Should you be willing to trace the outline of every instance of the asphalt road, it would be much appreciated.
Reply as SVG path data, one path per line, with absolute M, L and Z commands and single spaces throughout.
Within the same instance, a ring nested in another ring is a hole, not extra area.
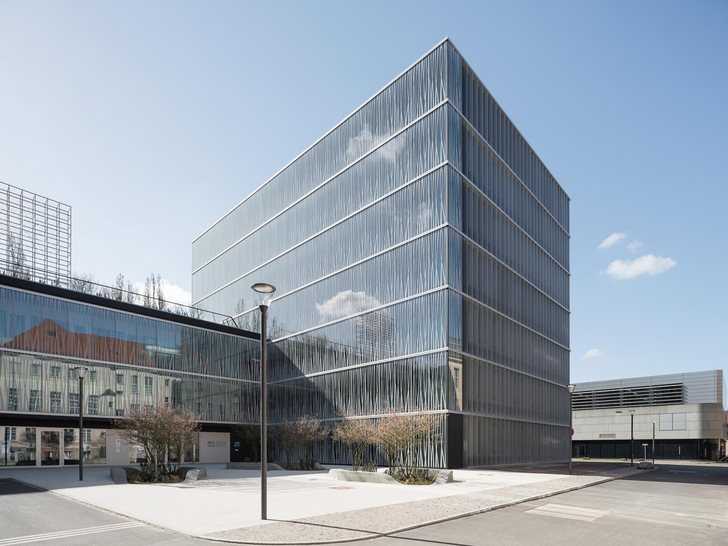
M 402 546 L 418 544 L 464 546 L 515 545 L 542 546 L 572 544 L 624 544 L 644 546 L 728 545 L 728 465 L 659 465 L 656 470 L 633 477 L 614 481 L 564 494 L 416 530 L 366 542 L 372 546 Z
M 40 543 L 59 545 L 96 545 L 105 543 L 177 545 L 211 544 L 205 541 L 198 541 L 173 532 L 164 530 L 94 508 L 27 485 L 11 479 L 0 479 L 0 546 Z

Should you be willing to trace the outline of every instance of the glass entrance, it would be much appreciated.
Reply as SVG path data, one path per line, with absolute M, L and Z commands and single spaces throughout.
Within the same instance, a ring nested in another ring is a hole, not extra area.
M 36 465 L 36 429 L 33 427 L 8 426 L 0 429 L 4 432 L 0 457 L 0 464 L 5 466 L 12 465 L 25 466 L 32 465 Z
M 42 466 L 58 466 L 60 463 L 60 430 L 40 430 L 40 461 Z
M 63 465 L 79 465 L 79 450 L 78 429 L 67 428 L 63 430 L 64 444 L 64 458 Z

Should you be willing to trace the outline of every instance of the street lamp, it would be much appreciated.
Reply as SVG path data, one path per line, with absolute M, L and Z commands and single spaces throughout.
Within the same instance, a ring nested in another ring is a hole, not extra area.
M 634 460 L 634 451 L 633 447 L 634 441 L 634 417 L 635 411 L 636 410 L 633 409 L 629 410 L 631 421 L 631 433 L 630 448 L 631 462 L 631 466 L 633 466 Z
M 569 474 L 572 475 L 572 468 L 573 446 L 573 395 L 575 388 L 575 384 L 568 384 L 569 400 L 569 412 L 570 416 L 569 439 Z
M 652 421 L 652 452 L 653 458 L 652 456 L 653 461 L 652 462 L 654 467 L 655 461 L 655 439 L 656 421 L 654 418 Z
M 74 369 L 78 375 L 79 383 L 79 481 L 83 481 L 83 407 L 83 381 L 88 368 L 84 367 L 76 367 Z
M 273 285 L 265 283 L 255 283 L 250 287 L 256 292 L 266 296 L 262 303 L 258 306 L 261 312 L 261 330 L 260 334 L 261 344 L 261 520 L 267 520 L 267 408 L 268 405 L 267 398 L 267 315 L 268 305 L 272 296 L 276 289 Z
M 633 448 L 634 434 L 634 419 L 635 409 L 629 410 L 631 421 L 631 427 L 630 444 L 630 448 L 631 466 L 633 466 L 634 460 Z M 617 409 L 616 413 L 621 415 L 622 411 Z

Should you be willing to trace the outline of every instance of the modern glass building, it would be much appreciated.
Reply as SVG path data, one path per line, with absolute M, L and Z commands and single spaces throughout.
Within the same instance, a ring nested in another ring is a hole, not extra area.
M 257 336 L 231 327 L 0 274 L 0 465 L 60 465 L 79 464 L 78 415 L 80 402 L 84 405 L 84 462 L 117 465 L 137 462 L 144 454 L 138 447 L 124 442 L 113 427 L 113 421 L 148 407 L 161 405 L 182 406 L 201 416 L 201 430 L 198 441 L 186 448 L 185 461 L 224 462 L 236 457 L 230 434 L 236 424 L 259 422 L 259 341 Z M 78 366 L 88 368 L 84 383 L 84 400 L 79 400 Z
M 307 414 L 335 421 L 342 413 L 376 417 L 389 406 L 405 412 L 433 412 L 442 416 L 442 438 L 425 453 L 427 465 L 451 467 L 565 460 L 568 456 L 569 394 L 569 198 L 450 41 L 444 40 L 200 235 L 192 244 L 192 288 L 194 305 L 236 317 L 240 326 L 258 330 L 257 301 L 249 287 L 255 282 L 268 282 L 279 288 L 269 310 L 273 342 L 271 408 L 273 423 Z M 332 462 L 343 456 L 334 445 L 319 457 Z

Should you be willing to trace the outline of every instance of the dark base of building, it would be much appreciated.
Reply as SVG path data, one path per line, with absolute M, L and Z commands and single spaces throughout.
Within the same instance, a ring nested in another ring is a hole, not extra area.
M 653 458 L 652 440 L 634 440 L 633 447 L 633 458 L 662 459 L 704 460 L 717 460 L 725 451 L 725 442 L 718 440 L 655 440 L 655 453 Z M 572 456 L 576 458 L 613 459 L 630 459 L 630 440 L 619 440 L 617 441 L 585 441 L 573 442 Z

